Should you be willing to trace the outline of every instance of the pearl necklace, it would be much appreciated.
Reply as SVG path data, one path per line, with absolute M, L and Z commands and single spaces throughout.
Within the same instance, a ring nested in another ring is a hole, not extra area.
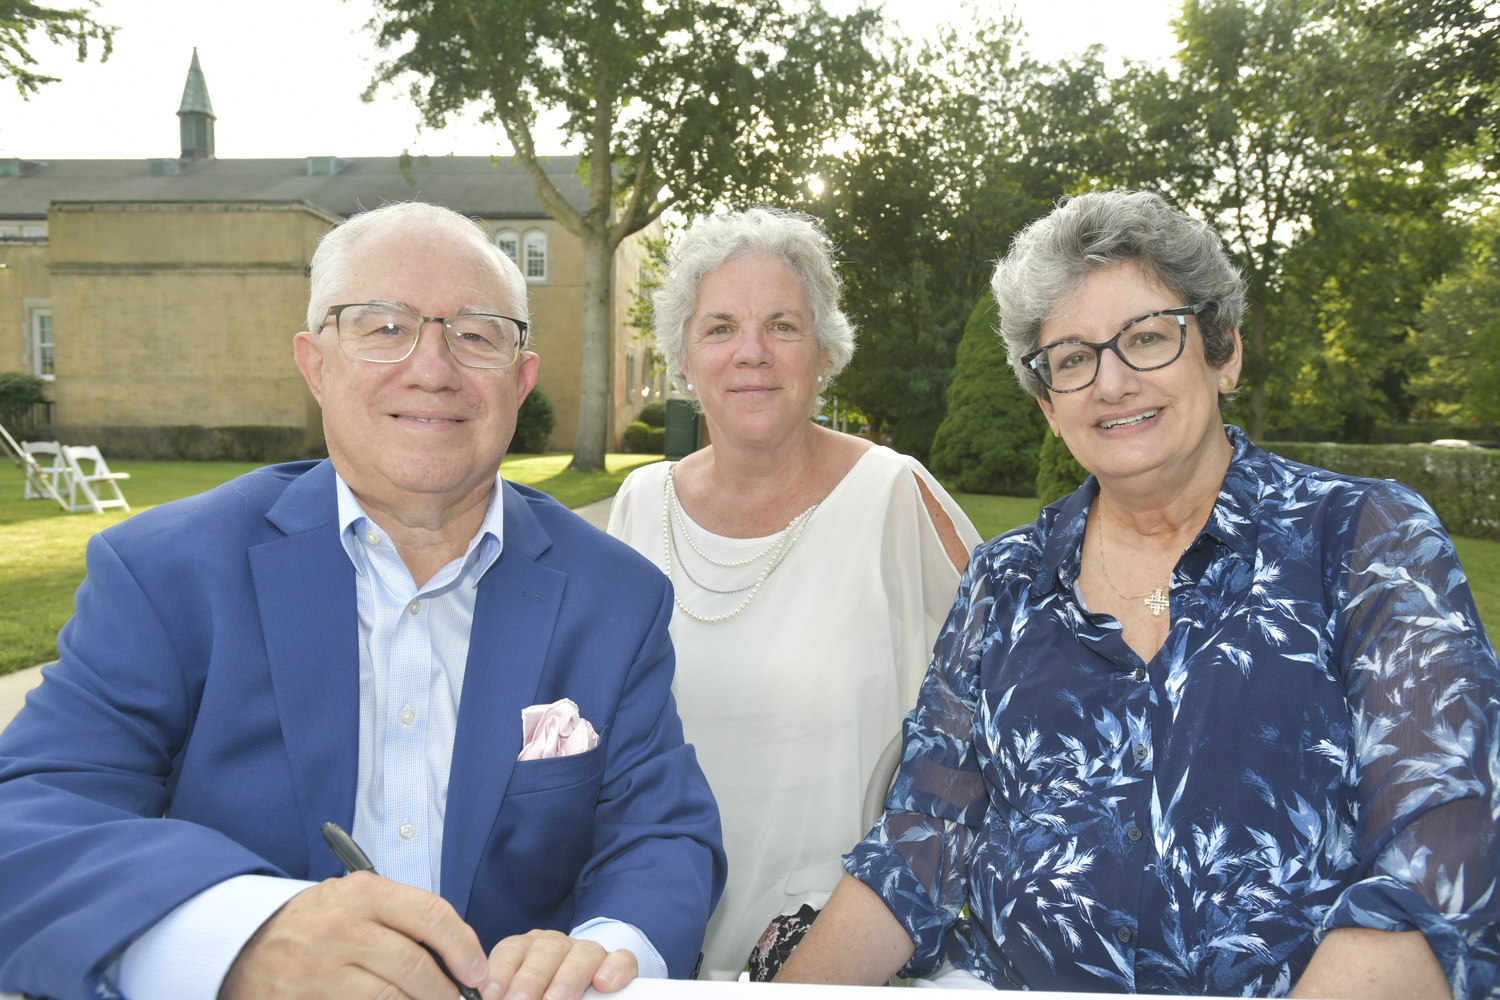
M 664 552 L 668 578 L 674 583 L 674 599 L 676 606 L 692 619 L 704 624 L 717 624 L 733 619 L 746 610 L 755 599 L 772 573 L 776 570 L 799 538 L 805 526 L 819 505 L 815 504 L 795 517 L 767 548 L 756 556 L 741 561 L 726 563 L 713 559 L 697 547 L 686 527 L 684 515 L 676 495 L 672 473 L 669 469 L 665 480 L 663 512 Z M 766 557 L 771 557 L 754 582 L 748 586 L 729 591 L 716 590 L 704 586 L 693 579 L 678 551 L 672 525 L 674 515 L 690 548 L 705 561 L 722 568 L 735 568 L 749 565 Z M 673 577 L 674 553 L 687 578 L 701 589 L 720 594 L 730 594 L 750 590 L 744 600 L 732 611 L 722 615 L 706 616 L 698 614 L 685 605 Z

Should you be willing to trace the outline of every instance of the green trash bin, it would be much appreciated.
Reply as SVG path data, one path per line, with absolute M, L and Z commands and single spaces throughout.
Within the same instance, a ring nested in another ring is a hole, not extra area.
M 668 393 L 666 405 L 664 445 L 664 457 L 669 461 L 678 461 L 698 449 L 698 414 L 690 399 L 675 390 Z

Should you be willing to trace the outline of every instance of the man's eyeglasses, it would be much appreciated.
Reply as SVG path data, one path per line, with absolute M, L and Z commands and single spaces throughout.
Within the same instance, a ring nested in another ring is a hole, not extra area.
M 425 317 L 391 304 L 375 302 L 334 305 L 328 311 L 323 322 L 333 321 L 340 346 L 347 355 L 358 360 L 387 364 L 402 362 L 415 350 L 423 324 L 430 322 L 442 323 L 446 343 L 455 360 L 467 367 L 490 370 L 507 368 L 515 362 L 525 346 L 528 327 L 526 322 L 497 314 L 475 312 L 446 317 Z
M 1080 340 L 1067 340 L 1045 346 L 1024 356 L 1021 362 L 1038 375 L 1049 390 L 1061 393 L 1077 392 L 1088 387 L 1097 379 L 1103 351 L 1112 350 L 1126 366 L 1138 371 L 1149 371 L 1170 365 L 1182 354 L 1186 341 L 1186 317 L 1199 314 L 1210 306 L 1208 301 L 1193 305 L 1167 309 L 1131 320 L 1108 342 L 1096 344 Z

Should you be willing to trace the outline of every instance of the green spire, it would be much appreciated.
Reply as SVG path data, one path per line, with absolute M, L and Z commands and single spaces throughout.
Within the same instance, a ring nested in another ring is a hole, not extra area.
M 215 118 L 203 73 L 200 66 L 197 51 L 195 47 L 182 98 L 181 105 L 177 114 L 198 113 L 205 114 L 211 118 Z

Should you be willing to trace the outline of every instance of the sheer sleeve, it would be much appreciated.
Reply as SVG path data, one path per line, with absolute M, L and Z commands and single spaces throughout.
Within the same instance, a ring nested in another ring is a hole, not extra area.
M 867 837 L 843 858 L 846 869 L 880 896 L 911 937 L 916 953 L 900 975 L 914 977 L 929 974 L 941 964 L 946 933 L 959 919 L 966 901 L 965 868 L 969 849 L 985 815 L 987 797 L 972 740 L 979 689 L 979 662 L 990 631 L 990 613 L 994 603 L 986 576 L 975 572 L 976 559 L 961 579 L 954 605 L 940 634 L 915 707 L 904 720 L 902 763 L 886 802 L 886 813 Z
M 1352 528 L 1353 544 L 1345 565 L 1334 570 L 1342 576 L 1340 619 L 1333 635 L 1332 663 L 1340 664 L 1353 726 L 1356 759 L 1348 762 L 1356 782 L 1359 808 L 1353 849 L 1363 877 L 1343 893 L 1324 918 L 1321 928 L 1362 927 L 1394 931 L 1421 930 L 1447 974 L 1456 1000 L 1500 991 L 1500 899 L 1497 894 L 1500 751 L 1500 665 L 1481 625 L 1455 550 L 1434 514 L 1419 497 L 1397 484 L 1381 484 L 1367 497 Z

